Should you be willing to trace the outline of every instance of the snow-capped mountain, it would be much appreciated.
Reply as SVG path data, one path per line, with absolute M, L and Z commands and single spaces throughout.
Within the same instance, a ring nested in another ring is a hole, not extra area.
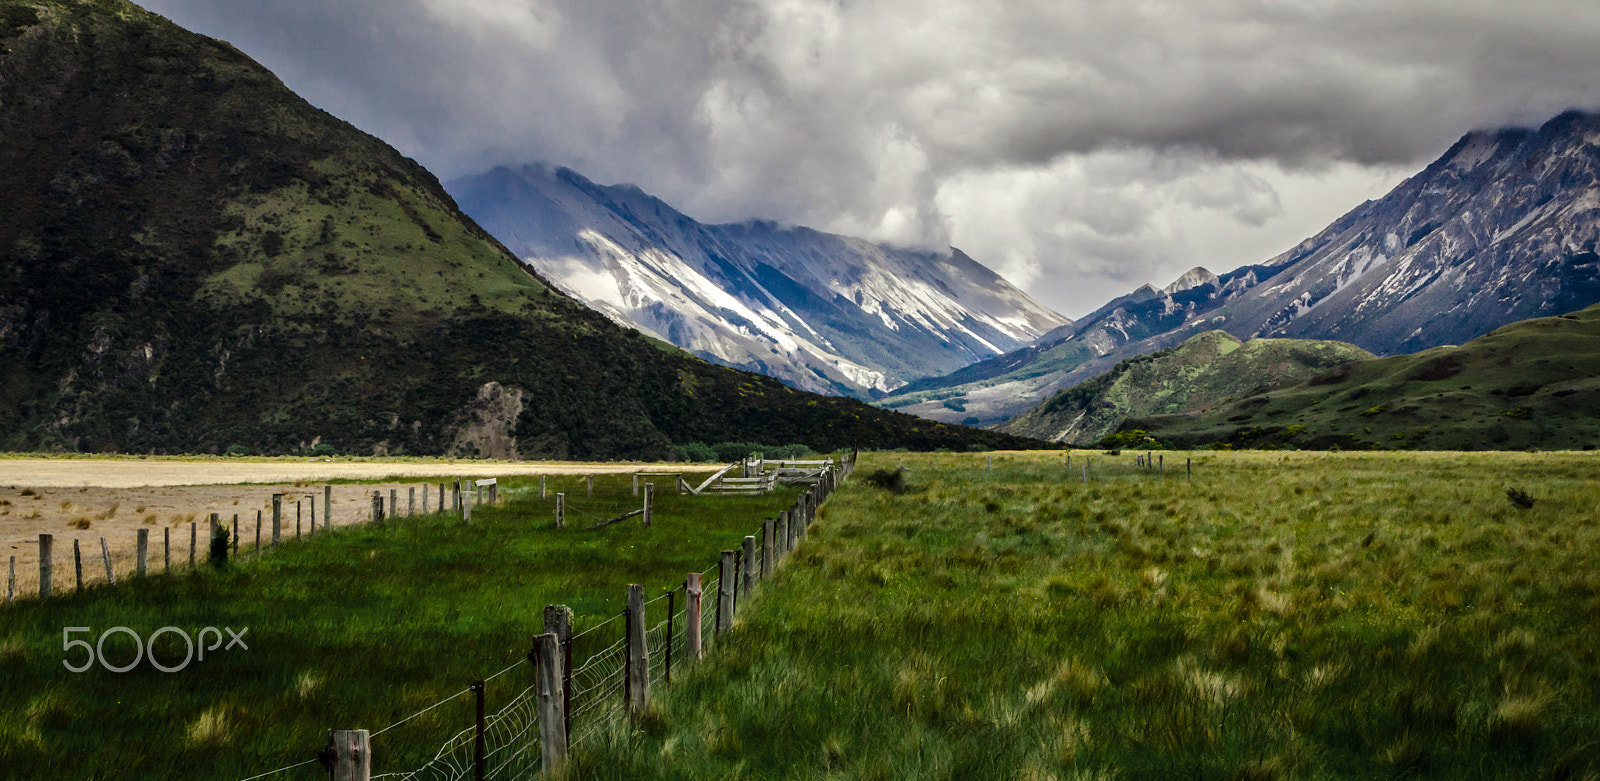
M 770 375 L 801 389 L 863 397 L 889 391 L 916 377 L 939 374 L 1021 347 L 1069 322 L 956 249 L 937 252 L 893 248 L 858 239 L 764 221 L 705 226 L 633 186 L 598 186 L 570 169 L 529 165 L 518 169 L 502 168 L 446 184 L 464 211 L 550 282 L 612 318 L 713 361 Z
M 1351 342 L 1382 355 L 1407 353 L 1442 344 L 1461 344 L 1511 322 L 1581 309 L 1600 300 L 1600 258 L 1595 253 L 1600 234 L 1600 114 L 1571 111 L 1554 118 L 1538 130 L 1510 129 L 1469 133 L 1437 161 L 1381 199 L 1365 203 L 1316 236 L 1271 261 L 1247 291 L 1220 291 L 1227 303 L 1218 309 L 1231 332 L 1249 331 L 1251 335 L 1327 338 Z
M 1219 328 L 1239 338 L 1279 337 L 1343 340 L 1382 356 L 1406 353 L 1444 344 L 1460 344 L 1515 321 L 1573 311 L 1600 301 L 1600 114 L 1570 111 L 1538 128 L 1477 131 L 1465 136 L 1435 162 L 1380 199 L 1363 203 L 1311 238 L 1269 261 L 1216 276 L 1197 268 L 1162 290 L 1146 286 L 1075 322 L 1072 329 L 1030 347 L 1027 361 L 999 357 L 946 377 L 917 380 L 883 404 L 938 420 L 1003 420 L 1129 357 L 1170 347 L 1201 331 Z

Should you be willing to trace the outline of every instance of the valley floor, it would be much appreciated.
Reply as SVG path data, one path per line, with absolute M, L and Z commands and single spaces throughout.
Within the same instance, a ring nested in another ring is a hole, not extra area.
M 650 720 L 576 756 L 575 777 L 609 779 L 1094 779 L 1595 778 L 1600 762 L 1600 457 L 1582 453 L 1164 453 L 1165 473 L 1136 467 L 1133 454 L 1079 453 L 995 454 L 991 472 L 985 454 L 863 455 L 853 481 L 829 500 L 805 544 L 754 597 L 710 659 L 665 693 Z M 910 470 L 901 491 L 871 487 L 869 477 L 902 461 Z M 1508 487 L 1534 498 L 1531 510 L 1508 502 Z

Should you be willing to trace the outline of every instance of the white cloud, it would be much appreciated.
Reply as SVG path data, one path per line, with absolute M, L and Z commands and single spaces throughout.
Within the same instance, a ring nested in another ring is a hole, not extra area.
M 602 182 L 632 181 L 701 219 L 771 218 L 906 243 L 954 242 L 1067 313 L 1081 313 L 1141 282 L 1161 283 L 1199 261 L 1220 270 L 1272 256 L 1427 160 L 1472 127 L 1541 120 L 1569 106 L 1600 107 L 1600 5 L 1583 0 L 1343 0 L 1337 4 L 1288 0 L 1016 0 L 430 0 L 147 0 L 150 7 L 189 27 L 230 40 L 269 66 L 314 103 L 382 137 L 447 178 L 503 164 L 542 160 L 572 166 Z

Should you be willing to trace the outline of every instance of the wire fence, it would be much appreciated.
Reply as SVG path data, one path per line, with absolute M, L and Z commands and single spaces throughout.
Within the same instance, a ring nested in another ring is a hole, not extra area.
M 103 511 L 78 506 L 71 513 L 84 513 L 61 530 L 38 535 L 51 538 L 12 547 L 18 552 L 0 558 L 0 606 L 21 600 L 54 597 L 102 585 L 126 583 L 141 576 L 176 575 L 211 566 L 212 526 L 210 512 L 178 512 L 164 520 L 141 505 L 117 515 L 121 502 Z M 423 489 L 421 503 L 414 502 L 420 488 L 434 483 L 361 483 L 354 493 L 341 486 L 336 497 L 332 486 L 308 489 L 302 486 L 262 494 L 249 489 L 244 497 L 215 514 L 227 541 L 227 560 L 236 564 L 258 561 L 292 542 L 325 533 L 328 529 L 359 525 L 373 520 L 371 494 L 375 490 L 384 502 L 385 518 L 432 514 L 433 501 Z M 42 562 L 48 562 L 50 589 L 45 594 Z M 38 520 L 42 511 L 33 508 L 22 520 Z M 144 565 L 141 574 L 138 548 L 143 535 Z M 201 496 L 198 504 L 220 505 Z M 63 511 L 72 506 L 70 500 L 56 506 Z M 37 497 L 32 488 L 24 493 Z
M 394 781 L 457 781 L 480 778 L 489 779 L 535 779 L 543 769 L 538 684 L 513 684 L 514 694 L 493 713 L 485 713 L 489 683 L 504 677 L 513 682 L 530 680 L 535 677 L 521 659 L 489 677 L 370 734 L 372 761 L 378 762 L 383 753 L 378 737 L 463 697 L 476 697 L 476 715 L 472 724 L 458 725 L 431 758 L 414 769 L 384 772 L 367 778 Z M 606 731 L 627 722 L 631 647 L 626 633 L 633 619 L 625 612 L 608 617 L 570 636 L 563 661 L 567 750 L 589 744 Z M 644 630 L 645 673 L 651 686 L 670 681 L 670 673 L 692 663 L 689 625 L 690 611 L 687 585 L 676 585 L 643 602 L 641 621 L 655 615 L 663 616 Z M 702 651 L 710 647 L 716 632 L 721 574 L 716 564 L 700 573 L 702 598 L 699 623 Z M 281 774 L 320 761 L 310 760 L 251 777 L 247 781 Z M 849 474 L 854 463 L 841 461 L 839 479 Z M 802 503 L 791 512 L 794 519 L 802 518 Z M 787 553 L 792 549 L 786 540 L 775 549 Z M 332 755 L 321 757 L 325 765 L 336 760 Z M 531 652 L 527 662 L 537 662 Z

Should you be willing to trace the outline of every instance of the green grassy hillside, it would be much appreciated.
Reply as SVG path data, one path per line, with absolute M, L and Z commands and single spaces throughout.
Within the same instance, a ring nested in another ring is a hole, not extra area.
M 1496 449 L 1591 449 L 1600 443 L 1600 305 L 1566 315 L 1511 324 L 1459 347 L 1440 347 L 1409 355 L 1355 362 L 1295 385 L 1244 398 L 1195 414 L 1129 419 L 1122 428 L 1145 430 L 1170 445 L 1189 446 L 1360 448 L 1455 450 Z
M 298 452 L 320 442 L 344 453 L 439 454 L 608 458 L 667 456 L 673 444 L 743 440 L 835 447 L 1027 447 L 1021 440 L 930 423 L 845 401 L 794 392 L 773 380 L 710 366 L 617 326 L 548 287 L 460 212 L 432 175 L 385 144 L 304 102 L 267 71 L 227 44 L 191 34 L 122 0 L 0 2 L 0 190 L 8 194 L 0 221 L 0 448 L 154 452 Z
M 1077 444 L 1095 443 L 1117 430 L 1127 417 L 1201 410 L 1276 386 L 1305 379 L 1350 361 L 1372 358 L 1371 353 L 1343 342 L 1259 338 L 1245 343 L 1222 331 L 1208 331 L 1192 337 L 1175 348 L 1124 360 L 1108 372 L 1066 390 L 999 428 L 1010 433 Z
M 892 458 L 862 456 L 855 480 L 832 497 L 806 543 L 753 598 L 732 636 L 666 696 L 660 719 L 579 760 L 577 778 L 641 781 L 704 779 L 1220 779 L 1582 779 L 1600 772 L 1600 665 L 1599 484 L 1587 454 L 1220 453 L 1198 456 L 1192 484 L 1178 470 L 1135 470 L 1129 457 L 1094 455 L 1091 485 L 1065 478 L 1061 455 L 997 456 L 990 472 L 982 455 L 907 457 L 909 491 L 897 493 L 868 486 L 868 472 L 896 465 Z M 1516 485 L 1538 498 L 1530 510 L 1518 510 L 1503 494 Z

